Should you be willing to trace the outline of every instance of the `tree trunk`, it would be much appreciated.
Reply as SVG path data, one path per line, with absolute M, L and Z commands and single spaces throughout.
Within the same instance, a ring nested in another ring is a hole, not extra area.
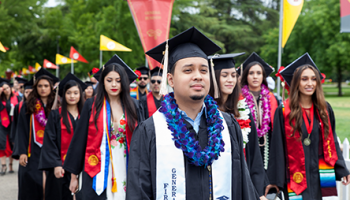
M 342 86 L 341 88 L 342 80 L 342 73 L 341 66 L 338 66 L 337 70 L 338 78 L 338 96 L 343 96 L 342 93 Z

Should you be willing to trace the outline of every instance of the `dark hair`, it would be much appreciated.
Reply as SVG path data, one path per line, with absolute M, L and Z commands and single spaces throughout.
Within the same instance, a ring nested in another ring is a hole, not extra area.
M 5 95 L 3 91 L 0 96 L 1 101 L 7 101 L 6 95 Z M 12 89 L 10 85 L 6 83 L 2 85 L 8 85 L 10 89 L 10 98 L 14 95 L 12 91 Z
M 107 93 L 105 89 L 104 80 L 104 79 L 107 75 L 108 74 L 113 71 L 118 73 L 120 76 L 121 85 L 121 89 L 120 98 L 124 108 L 127 118 L 127 123 L 129 130 L 133 132 L 134 129 L 138 119 L 136 109 L 131 96 L 130 95 L 130 85 L 127 73 L 121 65 L 114 63 L 113 63 L 104 67 L 104 69 L 101 74 L 99 79 L 99 83 L 97 86 L 97 92 L 95 100 L 95 110 L 93 111 L 95 115 L 95 119 L 94 117 L 95 123 L 96 128 L 97 130 L 97 126 L 96 124 L 98 117 L 103 105 L 104 98 L 106 98 L 109 102 L 109 98 Z M 112 114 L 112 109 L 111 112 Z
M 88 100 L 86 98 L 86 94 L 84 90 L 83 92 L 83 96 L 84 100 Z M 93 89 L 93 93 L 92 96 L 93 98 L 96 94 L 95 90 Z M 88 87 L 92 87 L 93 88 L 93 86 L 87 86 L 86 90 Z
M 241 88 L 239 84 L 238 83 L 238 75 L 236 72 L 236 84 L 234 88 L 232 93 L 228 95 L 226 102 L 221 102 L 223 101 L 222 96 L 223 98 L 223 94 L 221 90 L 220 80 L 221 76 L 221 71 L 223 70 L 219 69 L 221 70 L 214 70 L 216 79 L 218 86 L 220 97 L 214 100 L 218 103 L 218 106 L 223 106 L 225 110 L 222 111 L 234 114 L 235 117 L 239 117 L 240 116 L 239 113 L 237 104 L 238 104 Z M 211 77 L 211 86 L 209 91 L 209 95 L 213 97 L 214 96 L 214 92 L 213 81 Z
M 255 61 L 250 63 L 245 67 L 245 69 L 243 71 L 241 82 L 241 87 L 246 86 L 244 85 L 248 85 L 248 81 L 247 78 L 250 70 L 253 66 L 258 65 L 260 66 L 262 70 L 263 76 L 262 84 L 265 84 L 263 85 L 268 86 L 266 79 L 266 73 L 264 68 L 260 62 Z
M 65 97 L 67 90 L 75 86 L 77 86 L 79 90 L 80 96 L 79 102 L 77 103 L 78 111 L 80 114 L 83 107 L 84 102 L 82 90 L 81 86 L 76 81 L 72 80 L 70 80 L 64 85 L 63 89 L 63 93 L 61 107 L 61 113 L 60 117 L 61 117 L 63 122 L 67 129 L 68 133 L 70 133 L 70 128 L 71 130 L 70 124 L 68 120 L 67 101 Z
M 28 95 L 28 99 L 26 100 L 27 106 L 27 114 L 32 114 L 36 112 L 36 101 L 41 98 L 39 94 L 38 93 L 37 87 L 40 80 L 44 80 L 43 79 L 48 81 L 50 86 L 50 93 L 47 100 L 47 104 L 45 108 L 45 115 L 48 117 L 50 113 L 51 109 L 55 99 L 55 93 L 53 90 L 53 84 L 52 80 L 49 76 L 45 75 L 43 75 L 36 79 L 36 80 L 33 86 L 33 88 L 32 92 Z
M 321 78 L 318 71 L 314 67 L 310 65 L 306 64 L 301 66 L 295 70 L 292 80 L 290 90 L 289 103 L 290 111 L 289 118 L 289 122 L 292 128 L 293 132 L 292 136 L 294 136 L 296 130 L 301 133 L 301 128 L 303 120 L 303 114 L 302 109 L 300 105 L 300 92 L 299 88 L 302 72 L 307 69 L 311 69 L 315 74 L 317 83 L 315 92 L 312 95 L 312 101 L 316 108 L 319 112 L 321 119 L 320 119 L 324 125 L 324 130 L 325 138 L 327 138 L 330 125 L 328 124 L 327 105 L 321 83 Z M 298 139 L 302 140 L 302 133 Z M 293 126 L 293 119 L 295 122 Z M 312 114 L 314 113 L 309 113 Z

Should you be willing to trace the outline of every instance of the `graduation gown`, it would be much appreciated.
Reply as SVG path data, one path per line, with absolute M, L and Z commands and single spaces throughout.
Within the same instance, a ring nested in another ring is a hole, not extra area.
M 144 110 L 145 119 L 148 119 L 149 117 L 148 107 L 147 102 L 147 94 L 146 96 L 142 96 L 140 100 L 140 104 L 141 104 Z M 161 96 L 160 100 L 159 100 L 152 95 L 154 100 L 155 106 L 158 109 L 161 105 L 162 100 L 163 102 L 163 96 Z
M 276 111 L 274 122 L 274 127 L 271 139 L 269 164 L 267 173 L 270 183 L 276 185 L 284 191 L 285 199 L 288 199 L 287 184 L 289 180 L 289 171 L 287 170 L 288 166 L 287 152 L 285 131 L 284 124 L 284 119 L 282 109 L 282 105 L 280 105 Z M 305 157 L 305 165 L 307 185 L 307 189 L 301 192 L 303 199 L 312 200 L 321 200 L 322 198 L 320 183 L 319 166 L 319 156 L 323 155 L 323 150 L 320 155 L 319 149 L 320 137 L 322 139 L 318 117 L 315 108 L 314 115 L 314 119 L 313 128 L 310 136 L 311 142 L 310 146 L 303 146 Z M 334 167 L 335 171 L 336 179 L 339 180 L 343 177 L 349 174 L 349 172 L 346 166 L 340 149 L 335 130 L 335 119 L 333 111 L 330 105 L 327 102 L 331 126 L 333 132 L 334 140 L 338 157 Z M 301 127 L 303 139 L 308 137 L 306 126 L 304 120 Z
M 245 151 L 246 155 L 246 159 L 248 170 L 249 170 L 251 179 L 259 195 L 259 196 L 263 196 L 265 192 L 265 188 L 269 183 L 268 179 L 263 166 L 263 161 L 258 142 L 259 138 L 258 138 L 256 129 L 254 121 L 252 116 L 250 112 L 249 116 L 251 129 L 251 131 L 248 136 L 249 141 L 246 145 Z
M 129 200 L 143 199 L 144 200 L 156 198 L 156 138 L 153 117 L 151 117 L 140 124 L 135 131 L 131 143 L 129 160 L 127 186 L 127 194 L 126 199 Z M 226 113 L 222 113 L 226 121 L 231 139 L 232 157 L 232 199 L 243 199 L 247 200 L 254 199 L 259 199 L 258 195 L 251 181 L 245 160 L 243 150 L 243 143 L 242 134 L 239 126 L 233 116 Z M 186 182 L 186 199 L 190 200 L 195 199 L 209 199 L 209 174 L 208 169 L 201 166 L 196 166 L 189 163 L 185 157 L 184 162 Z M 207 127 L 206 124 L 205 115 L 203 113 L 198 132 L 195 136 L 201 146 L 202 147 L 207 145 L 208 141 Z M 185 121 L 188 130 L 194 132 L 193 127 Z
M 43 198 L 43 182 L 42 171 L 38 170 L 39 159 L 40 161 L 41 148 L 34 142 L 34 138 L 32 133 L 31 142 L 31 157 L 28 158 L 28 162 L 26 167 L 19 165 L 18 177 L 19 181 L 18 188 L 18 200 L 39 200 Z M 27 113 L 27 104 L 23 103 L 18 119 L 18 124 L 22 124 L 19 127 L 18 125 L 16 133 L 17 137 L 16 146 L 17 144 L 16 150 L 13 154 L 19 156 L 23 154 L 28 155 L 29 135 L 30 127 L 30 114 Z
M 65 172 L 64 177 L 57 179 L 54 174 L 54 168 L 58 166 L 62 166 L 61 153 L 61 120 L 58 108 L 55 110 L 51 111 L 45 129 L 45 135 L 39 165 L 39 169 L 46 171 L 47 176 L 45 190 L 45 199 L 56 200 L 72 200 L 73 198 L 69 189 L 69 187 L 71 176 L 70 172 Z M 78 120 L 78 119 L 75 120 L 73 116 L 68 112 L 74 131 Z M 74 134 L 73 132 L 69 134 Z
M 22 104 L 22 106 L 24 102 L 21 101 L 20 103 L 15 106 L 13 115 L 13 119 L 11 123 L 11 126 L 10 139 L 13 144 L 13 152 L 14 152 L 18 151 L 16 149 L 18 148 L 16 144 L 17 138 L 16 132 L 17 130 L 18 119 L 20 111 L 19 105 Z M 13 153 L 12 157 L 15 159 L 19 159 L 19 155 L 14 155 Z
M 81 191 L 82 199 L 87 200 L 106 200 L 106 189 L 99 197 L 96 193 L 92 188 L 93 180 L 85 171 L 85 165 L 84 167 L 85 158 L 85 154 L 87 142 L 88 134 L 88 128 L 91 111 L 94 98 L 89 98 L 85 103 L 78 123 L 77 124 L 76 130 L 72 139 L 70 147 L 69 147 L 64 165 L 64 169 L 69 172 L 74 173 L 72 174 L 78 175 L 82 172 L 82 189 Z M 133 102 L 136 108 L 137 113 L 138 117 L 138 123 L 142 122 L 144 116 L 142 107 L 137 100 L 133 99 Z M 118 170 L 118 166 L 114 165 L 115 170 Z

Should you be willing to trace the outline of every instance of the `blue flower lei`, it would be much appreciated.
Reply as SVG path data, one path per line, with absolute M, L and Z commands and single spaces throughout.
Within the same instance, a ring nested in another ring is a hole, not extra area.
M 182 116 L 178 110 L 178 106 L 174 98 L 174 93 L 170 93 L 164 97 L 164 101 L 162 101 L 159 111 L 165 115 L 168 124 L 168 128 L 172 133 L 173 139 L 176 147 L 182 150 L 190 163 L 196 166 L 202 166 L 206 167 L 212 164 L 214 160 L 217 160 L 220 155 L 220 152 L 224 152 L 224 143 L 221 132 L 224 128 L 223 125 L 223 121 L 218 110 L 218 106 L 214 100 L 211 96 L 207 95 L 204 101 L 206 107 L 207 113 L 206 124 L 207 122 L 208 140 L 208 145 L 203 150 L 195 138 L 193 133 L 188 130 Z

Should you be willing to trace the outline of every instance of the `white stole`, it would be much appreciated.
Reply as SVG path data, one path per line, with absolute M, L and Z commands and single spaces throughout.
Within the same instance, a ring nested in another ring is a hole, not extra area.
M 165 116 L 160 112 L 158 111 L 154 113 L 153 118 L 155 126 L 157 160 L 156 167 L 156 200 L 163 200 L 168 199 L 177 200 L 186 200 L 186 187 L 183 151 L 175 146 L 171 132 L 168 127 Z M 213 199 L 223 198 L 226 199 L 231 199 L 232 171 L 232 156 L 230 136 L 226 122 L 221 112 L 219 113 L 223 121 L 224 130 L 221 133 L 223 137 L 225 151 L 220 153 L 219 159 L 214 161 L 212 165 L 212 181 Z

